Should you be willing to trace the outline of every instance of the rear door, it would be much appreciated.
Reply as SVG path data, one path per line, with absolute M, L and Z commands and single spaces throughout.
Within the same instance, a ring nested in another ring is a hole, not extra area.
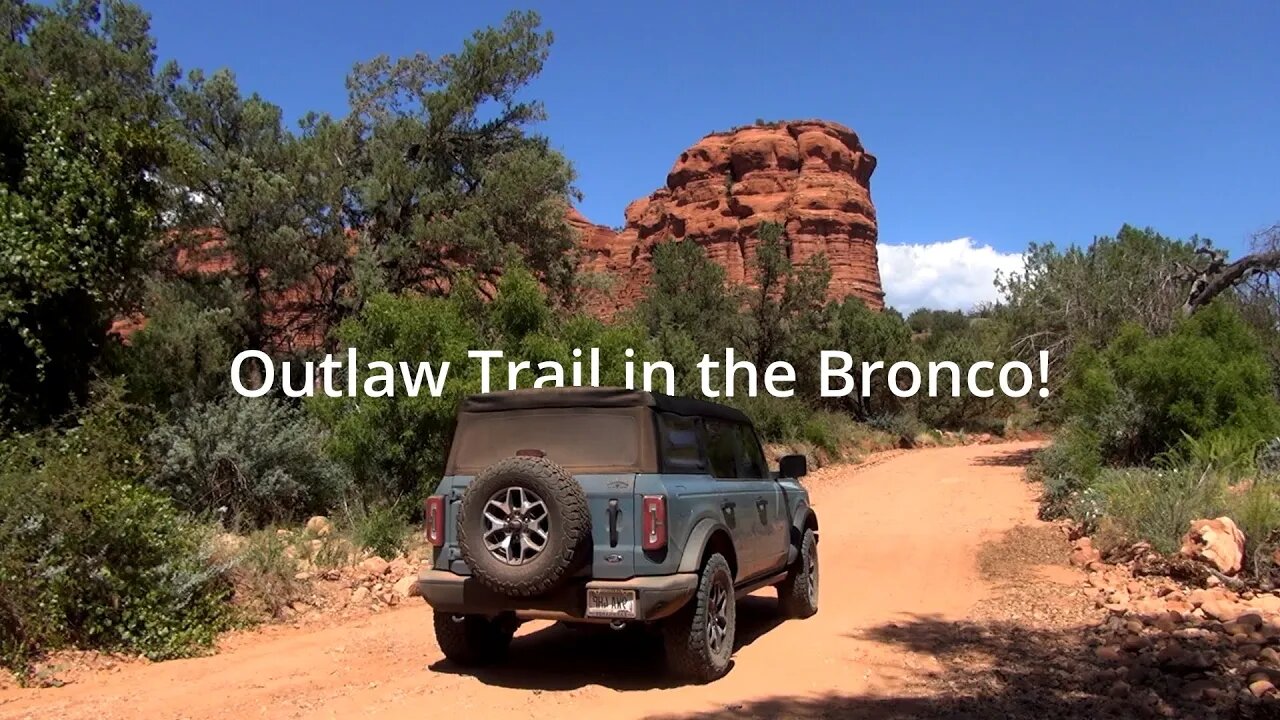
M 784 498 L 779 485 L 769 473 L 762 445 L 753 427 L 746 424 L 739 424 L 734 427 L 738 435 L 739 461 L 739 472 L 742 479 L 751 485 L 751 497 L 755 532 L 760 564 L 759 573 L 783 567 L 789 551 L 790 538 Z
M 760 521 L 756 504 L 760 489 L 759 479 L 744 478 L 742 439 L 736 423 L 713 418 L 704 418 L 703 424 L 706 447 L 711 473 L 716 479 L 716 488 L 724 524 L 730 529 L 738 559 L 740 580 L 752 577 L 767 569 L 762 538 L 758 528 Z

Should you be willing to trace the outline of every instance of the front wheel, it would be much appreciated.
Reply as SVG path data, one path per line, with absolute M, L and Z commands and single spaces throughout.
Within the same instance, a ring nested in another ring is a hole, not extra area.
M 812 529 L 806 529 L 801 540 L 799 556 L 784 581 L 777 586 L 780 611 L 786 618 L 809 618 L 818 612 L 819 571 L 817 539 Z
M 476 615 L 457 615 L 435 612 L 433 617 L 435 633 L 438 643 L 446 658 L 461 665 L 474 666 L 491 664 L 500 660 L 505 656 L 517 626 L 516 618 L 503 615 L 493 618 Z
M 729 564 L 721 554 L 713 554 L 703 567 L 695 596 L 685 607 L 663 623 L 662 628 L 668 664 L 674 673 L 687 679 L 704 683 L 718 679 L 727 673 L 734 647 L 736 624 L 736 606 L 732 575 Z

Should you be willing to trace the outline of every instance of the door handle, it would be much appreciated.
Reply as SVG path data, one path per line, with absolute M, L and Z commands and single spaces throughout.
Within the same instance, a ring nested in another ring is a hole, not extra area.
M 610 499 L 608 503 L 608 511 L 607 509 L 609 528 L 609 535 L 610 547 L 617 547 L 619 539 L 618 526 L 618 519 L 620 514 L 619 503 L 617 499 Z
M 766 511 L 768 502 L 762 497 L 756 499 L 756 505 L 758 509 L 762 512 Z
M 727 500 L 721 503 L 721 507 L 724 512 L 733 512 L 735 507 L 735 503 Z

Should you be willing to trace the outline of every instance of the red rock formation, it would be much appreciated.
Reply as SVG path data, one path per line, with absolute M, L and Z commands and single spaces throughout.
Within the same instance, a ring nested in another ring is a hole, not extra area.
M 592 295 L 587 304 L 597 313 L 606 316 L 633 304 L 642 296 L 651 272 L 651 254 L 657 243 L 690 238 L 704 246 L 710 258 L 724 267 L 731 282 L 748 281 L 760 224 L 768 221 L 784 225 L 793 262 L 801 263 L 823 252 L 832 268 L 831 297 L 858 297 L 875 309 L 884 307 L 876 251 L 877 228 L 868 184 L 876 162 L 849 128 L 827 121 L 793 121 L 710 134 L 681 154 L 667 177 L 666 187 L 627 206 L 625 227 L 619 233 L 588 222 L 573 210 L 569 221 L 582 234 L 583 270 L 615 277 L 611 291 Z

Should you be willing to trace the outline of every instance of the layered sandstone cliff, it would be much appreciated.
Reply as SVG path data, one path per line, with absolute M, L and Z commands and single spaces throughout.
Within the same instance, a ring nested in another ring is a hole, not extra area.
M 801 263 L 819 253 L 825 254 L 832 271 L 830 293 L 833 298 L 857 297 L 875 309 L 884 307 L 876 251 L 877 227 L 868 184 L 876 163 L 850 128 L 829 121 L 795 121 L 748 127 L 709 135 L 681 154 L 667 177 L 666 186 L 626 207 L 625 227 L 618 232 L 590 223 L 574 210 L 569 219 L 580 234 L 584 270 L 612 277 L 610 291 L 591 295 L 588 304 L 596 313 L 607 316 L 638 301 L 650 277 L 653 248 L 662 242 L 689 239 L 701 244 L 710 258 L 725 268 L 730 282 L 749 282 L 760 224 L 771 221 L 785 226 L 791 261 Z

